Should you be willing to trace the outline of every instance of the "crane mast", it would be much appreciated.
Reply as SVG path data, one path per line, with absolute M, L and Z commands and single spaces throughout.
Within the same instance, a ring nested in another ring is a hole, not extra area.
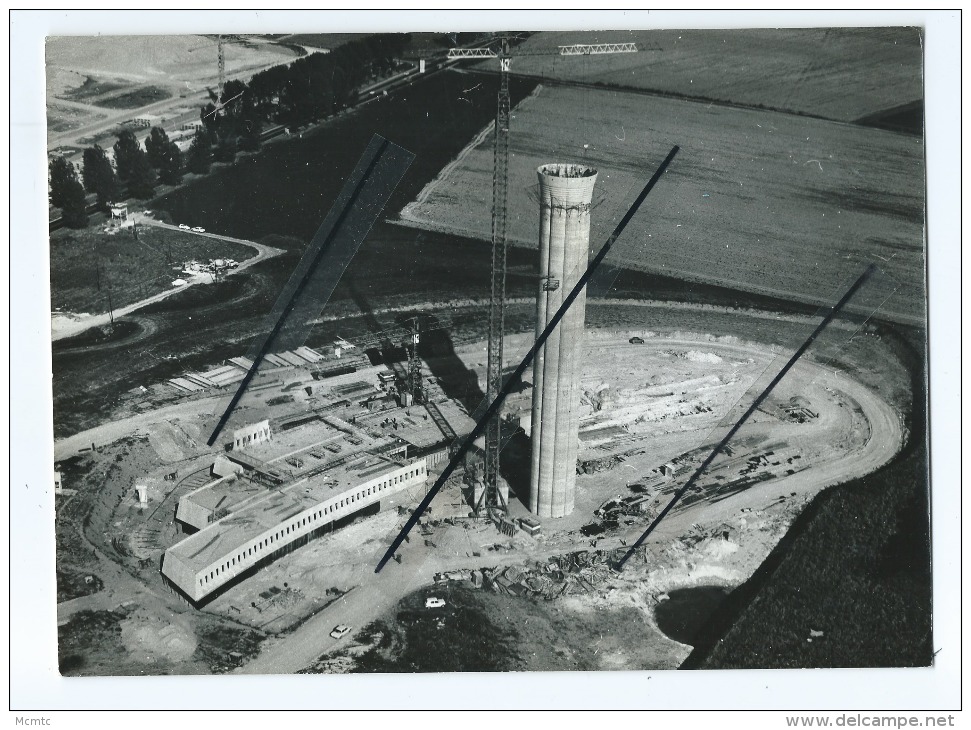
M 226 79 L 225 62 L 225 46 L 229 44 L 241 43 L 245 43 L 246 39 L 239 36 L 221 34 L 214 37 L 217 49 L 217 65 L 219 96 L 223 96 Z M 205 48 L 212 47 L 211 46 L 198 46 L 193 48 L 189 48 L 187 52 L 193 52 Z M 213 36 L 205 36 L 211 41 Z
M 217 50 L 218 56 L 217 60 L 218 70 L 218 78 L 220 97 L 223 94 L 225 85 L 225 62 L 224 39 L 224 35 L 219 35 L 217 38 Z
M 502 386 L 506 270 L 506 233 L 510 104 L 508 77 L 509 64 L 507 40 L 503 37 L 500 53 L 500 80 L 495 127 L 492 228 L 492 262 L 487 371 L 487 403 L 493 403 Z M 484 487 L 480 504 L 476 504 L 476 513 L 481 514 L 483 507 L 490 516 L 493 510 L 506 511 L 506 500 L 499 488 L 499 454 L 501 446 L 501 410 L 487 425 L 485 443 Z
M 506 291 L 508 148 L 510 113 L 509 76 L 511 58 L 507 36 L 501 35 L 498 51 L 491 48 L 449 49 L 448 60 L 497 58 L 500 65 L 500 81 L 495 125 L 492 224 L 492 259 L 487 370 L 487 404 L 494 402 L 502 387 L 504 323 Z M 475 515 L 497 518 L 507 511 L 506 493 L 499 489 L 499 456 L 502 444 L 501 409 L 487 425 L 485 435 L 485 452 L 483 489 L 475 504 Z M 638 46 L 633 43 L 616 44 L 584 44 L 560 46 L 553 52 L 526 53 L 516 55 L 593 55 L 638 52 Z

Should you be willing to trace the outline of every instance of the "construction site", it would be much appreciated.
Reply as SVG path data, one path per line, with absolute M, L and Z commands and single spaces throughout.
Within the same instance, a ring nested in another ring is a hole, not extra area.
M 185 308 L 182 329 L 190 341 L 196 312 L 219 346 L 166 360 L 159 377 L 139 383 L 112 402 L 114 416 L 56 441 L 58 576 L 66 591 L 58 609 L 63 673 L 267 673 L 494 669 L 650 669 L 678 667 L 692 649 L 661 629 L 655 611 L 677 590 L 699 588 L 729 591 L 748 580 L 820 491 L 872 474 L 893 461 L 908 442 L 912 395 L 906 367 L 860 301 L 856 316 L 835 317 L 823 337 L 804 306 L 782 311 L 730 306 L 613 298 L 586 285 L 604 224 L 600 188 L 611 176 L 571 154 L 544 160 L 510 183 L 510 45 L 502 36 L 497 44 L 450 51 L 448 60 L 498 59 L 495 123 L 472 143 L 492 142 L 491 263 L 477 274 L 489 279 L 488 296 L 476 302 L 455 296 L 442 304 L 408 293 L 372 309 L 350 278 L 351 295 L 370 331 L 352 333 L 338 307 L 307 323 L 315 332 L 293 347 L 262 351 L 254 344 L 270 327 L 249 323 L 231 336 L 205 320 L 221 303 Z M 544 628 L 508 639 L 509 662 L 422 665 L 420 646 L 443 661 L 451 650 L 431 636 L 465 631 L 500 604 L 510 626 L 527 619 Z M 511 212 L 530 206 L 537 245 L 522 268 L 506 243 L 526 216 Z M 643 181 L 669 202 L 665 170 L 678 150 L 655 152 Z M 636 43 L 558 46 L 560 56 L 638 53 Z M 413 180 L 408 204 L 383 212 L 408 232 L 422 221 L 406 212 L 424 200 Z M 97 647 L 78 639 L 95 621 L 112 639 Z M 622 215 L 611 209 L 617 239 L 637 206 Z M 133 342 L 147 347 L 156 330 L 142 325 Z M 433 171 L 438 196 L 446 180 L 447 168 Z M 231 280 L 249 282 L 257 275 L 240 267 Z M 467 230 L 479 208 L 452 226 Z
M 558 362 L 573 358 L 571 382 L 564 389 L 548 356 L 537 360 L 534 373 L 507 399 L 501 421 L 503 457 L 495 503 L 487 510 L 484 442 L 465 457 L 385 573 L 397 574 L 393 591 L 373 573 L 374 564 L 476 424 L 466 407 L 445 391 L 402 327 L 405 360 L 377 365 L 353 342 L 269 354 L 215 447 L 204 444 L 217 407 L 254 365 L 242 355 L 206 370 L 184 372 L 137 395 L 139 414 L 110 423 L 110 430 L 67 440 L 92 473 L 107 460 L 112 473 L 99 511 L 111 557 L 194 611 L 250 627 L 286 650 L 286 664 L 274 665 L 272 651 L 242 665 L 243 655 L 223 660 L 246 671 L 297 671 L 317 658 L 295 654 L 287 632 L 340 623 L 344 614 L 377 618 L 401 596 L 442 579 L 523 599 L 590 602 L 637 584 L 637 609 L 647 614 L 665 592 L 688 584 L 731 583 L 758 565 L 808 499 L 826 485 L 868 473 L 893 457 L 904 438 L 898 414 L 869 388 L 809 360 L 800 362 L 673 510 L 632 570 L 616 575 L 609 564 L 654 518 L 711 451 L 714 435 L 779 360 L 778 349 L 732 337 L 677 331 L 597 329 L 584 331 L 580 320 Z M 542 486 L 536 473 L 540 428 L 571 447 L 575 456 L 555 459 L 563 474 Z M 487 341 L 456 345 L 454 358 L 485 387 Z M 505 336 L 505 372 L 535 340 L 535 332 Z M 541 415 L 546 397 L 538 382 L 565 396 L 554 414 L 573 421 L 562 428 Z M 639 561 L 659 550 L 669 559 L 653 561 L 646 584 Z M 697 556 L 698 542 L 721 564 L 713 567 Z

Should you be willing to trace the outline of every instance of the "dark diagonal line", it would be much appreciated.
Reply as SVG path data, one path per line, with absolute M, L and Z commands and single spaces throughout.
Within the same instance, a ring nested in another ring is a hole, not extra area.
M 586 271 L 564 300 L 555 314 L 514 372 L 506 381 L 494 400 L 480 418 L 472 431 L 465 439 L 433 486 L 416 508 L 400 532 L 377 565 L 375 572 L 379 572 L 395 553 L 475 441 L 485 430 L 489 422 L 498 412 L 506 396 L 519 382 L 522 375 L 531 364 L 538 349 L 542 347 L 552 332 L 586 285 L 603 260 L 678 152 L 680 147 L 674 146 L 596 256 L 590 263 Z
M 724 437 L 714 448 L 681 489 L 676 492 L 666 507 L 660 512 L 647 529 L 629 549 L 622 559 L 615 564 L 614 568 L 620 571 L 628 560 L 701 475 L 732 438 L 823 331 L 876 270 L 876 265 L 870 264 L 867 268 L 796 351 L 784 366 Z
M 355 206 L 361 193 L 389 145 L 388 140 L 375 135 L 380 143 L 362 176 L 355 186 L 347 202 L 343 207 L 336 221 L 329 229 L 322 240 L 317 239 L 324 227 L 318 232 L 307 251 L 315 251 L 311 265 L 307 268 L 272 329 L 266 337 L 251 366 L 236 391 L 228 406 L 219 420 L 207 443 L 212 447 L 260 366 L 299 300 L 325 255 L 331 251 L 331 245 L 334 239 L 342 230 L 342 225 Z M 356 246 L 361 245 L 359 239 Z

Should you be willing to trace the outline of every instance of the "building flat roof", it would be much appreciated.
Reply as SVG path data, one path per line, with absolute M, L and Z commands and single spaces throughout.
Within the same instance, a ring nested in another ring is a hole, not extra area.
M 265 466 L 279 473 L 288 483 L 301 478 L 304 474 L 330 468 L 357 456 L 392 443 L 393 439 L 374 439 L 363 432 L 357 440 L 361 442 L 356 444 L 348 439 L 349 434 L 321 420 L 315 420 L 286 431 L 275 432 L 270 441 L 250 445 L 238 452 L 231 452 L 226 456 L 240 455 L 248 461 L 262 462 Z M 233 479 L 220 479 L 202 487 L 182 498 L 208 510 L 232 509 L 268 489 L 249 480 Z M 303 464 L 299 467 L 286 459 L 299 459 Z
M 197 571 L 211 564 L 222 556 L 238 548 L 284 521 L 329 499 L 336 497 L 382 474 L 399 468 L 403 465 L 386 457 L 374 454 L 360 454 L 351 461 L 326 472 L 307 479 L 299 480 L 281 488 L 264 490 L 264 496 L 252 501 L 236 511 L 182 541 L 169 549 L 174 555 Z
M 231 510 L 242 502 L 255 496 L 265 493 L 267 488 L 248 480 L 224 478 L 203 487 L 183 498 L 213 512 L 219 509 L 227 509 Z
M 409 407 L 399 407 L 358 415 L 355 420 L 356 425 L 367 429 L 370 433 L 396 437 L 419 449 L 424 449 L 449 439 L 438 426 L 424 405 L 414 405 Z M 457 435 L 469 434 L 475 428 L 475 421 L 456 404 L 450 401 L 434 403 Z

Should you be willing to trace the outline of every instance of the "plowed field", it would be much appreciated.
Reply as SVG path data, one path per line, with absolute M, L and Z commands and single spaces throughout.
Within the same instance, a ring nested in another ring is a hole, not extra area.
M 508 235 L 513 245 L 537 246 L 538 206 L 529 190 L 537 185 L 536 166 L 552 161 L 585 163 L 599 170 L 595 199 L 603 201 L 593 212 L 592 245 L 598 248 L 674 144 L 682 147 L 679 155 L 618 243 L 615 262 L 632 268 L 815 303 L 831 303 L 871 261 L 900 286 L 884 307 L 883 316 L 907 322 L 924 321 L 924 169 L 922 140 L 914 136 L 783 113 L 729 107 L 615 91 L 543 86 L 513 110 L 510 131 Z M 488 240 L 491 226 L 492 133 L 480 134 L 401 214 L 413 224 Z

